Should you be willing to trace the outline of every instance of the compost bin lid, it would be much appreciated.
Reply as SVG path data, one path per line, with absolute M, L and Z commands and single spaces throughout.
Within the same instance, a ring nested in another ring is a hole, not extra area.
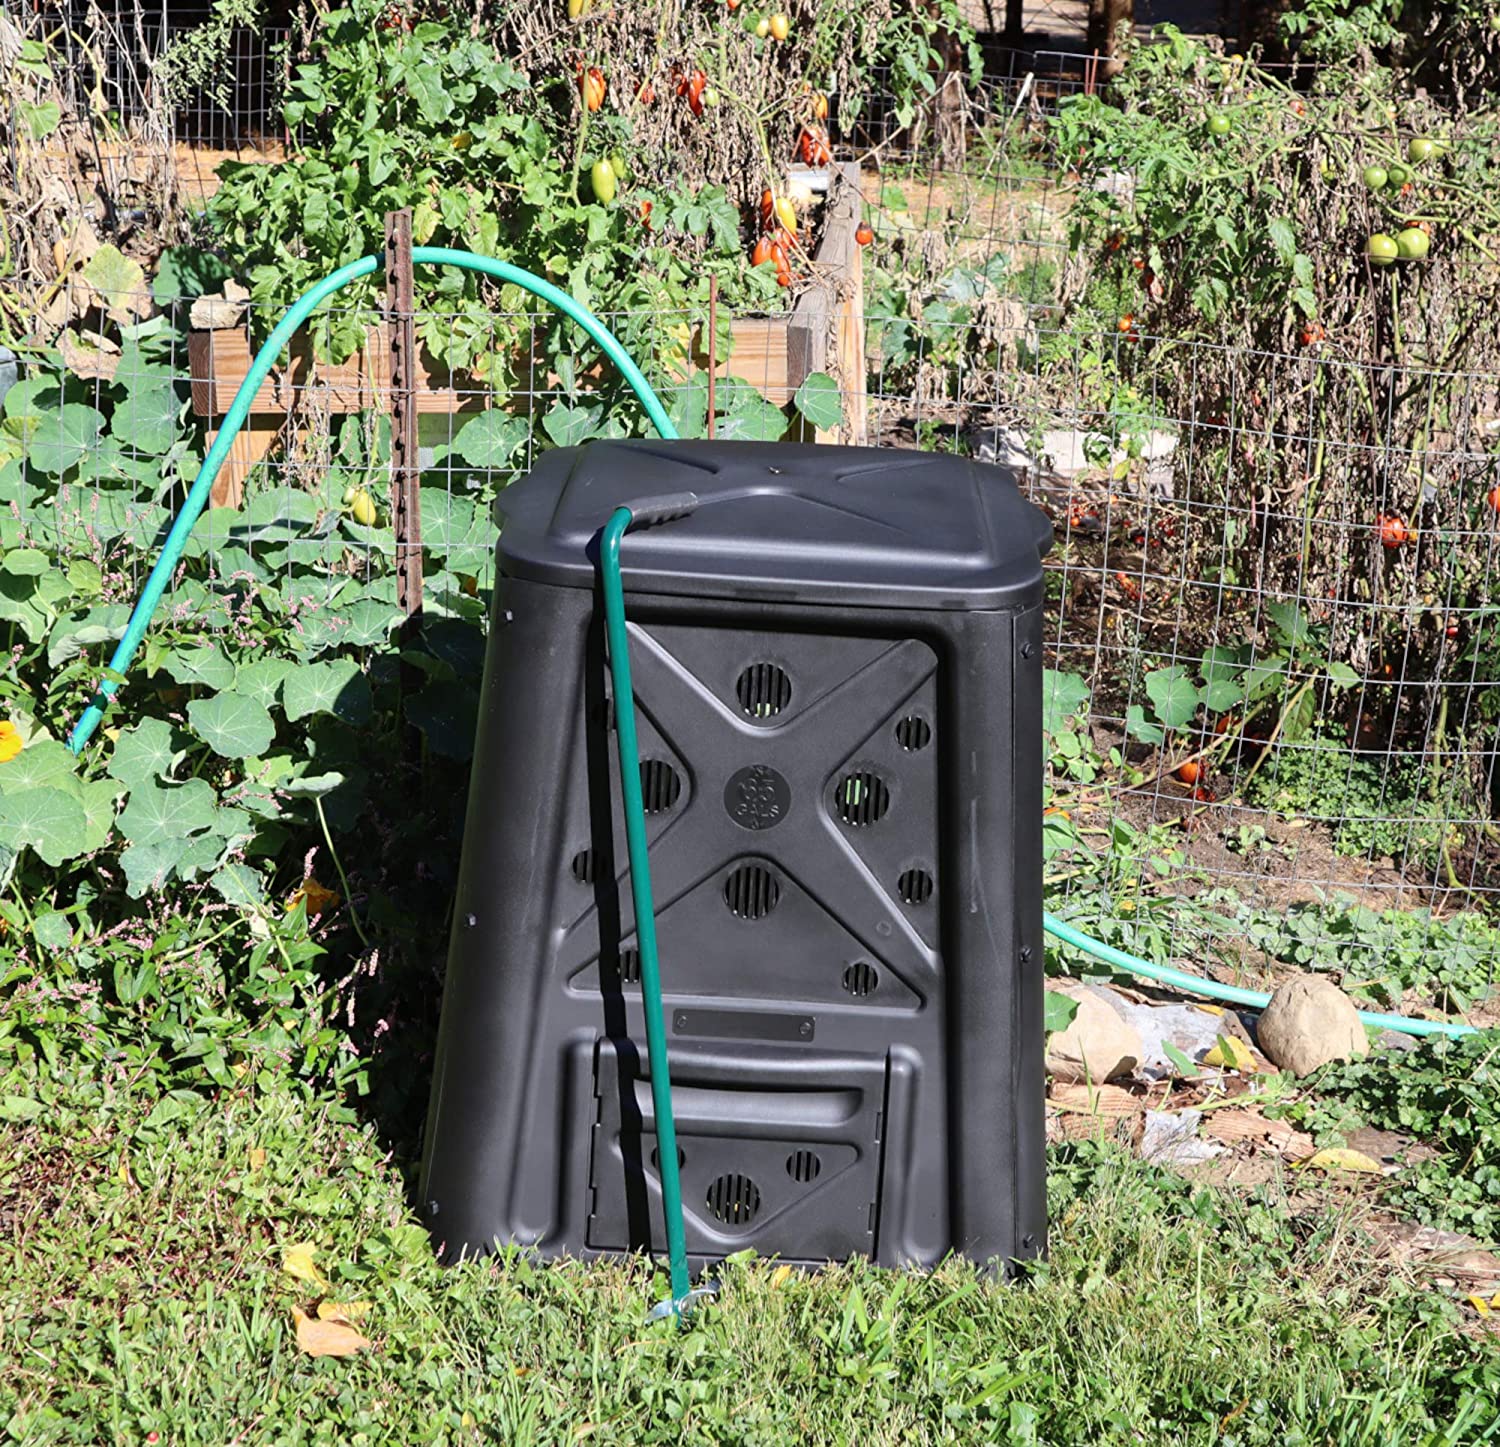
M 698 503 L 687 517 L 630 532 L 620 551 L 627 592 L 858 604 L 863 606 L 981 610 L 1023 607 L 1041 597 L 1041 557 L 1053 540 L 1050 520 L 1021 496 L 1011 471 L 954 457 L 913 451 L 773 443 L 639 440 L 598 442 L 548 453 L 530 475 L 504 490 L 495 507 L 502 526 L 497 558 L 509 576 L 571 586 L 594 586 L 597 533 L 618 505 L 690 492 Z

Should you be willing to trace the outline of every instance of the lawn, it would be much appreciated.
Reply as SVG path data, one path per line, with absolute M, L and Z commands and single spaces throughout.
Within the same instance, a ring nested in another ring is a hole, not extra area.
M 666 1283 L 645 1265 L 544 1264 L 523 1253 L 440 1269 L 408 1206 L 404 1167 L 337 1098 L 294 1087 L 157 1095 L 128 1067 L 73 1073 L 65 1065 L 49 1082 L 46 1106 L 0 1141 L 0 1388 L 10 1440 L 29 1443 L 417 1443 L 640 1442 L 1463 1443 L 1495 1439 L 1500 1357 L 1479 1324 L 1372 1253 L 1364 1199 L 1282 1178 L 1247 1195 L 1191 1186 L 1111 1144 L 1059 1145 L 1051 1154 L 1051 1257 L 1024 1282 L 1000 1285 L 956 1261 L 930 1274 L 879 1272 L 857 1264 L 806 1276 L 765 1261 L 731 1259 L 719 1298 L 680 1333 L 641 1320 Z M 293 1312 L 323 1300 L 345 1304 L 372 1345 L 356 1357 L 315 1359 L 298 1350 Z M 314 1247 L 310 1270 L 289 1249 Z

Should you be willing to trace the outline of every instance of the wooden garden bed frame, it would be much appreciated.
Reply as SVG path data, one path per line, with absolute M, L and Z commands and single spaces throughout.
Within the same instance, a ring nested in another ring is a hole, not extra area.
M 777 405 L 788 403 L 807 376 L 822 371 L 834 374 L 843 391 L 844 417 L 838 429 L 818 432 L 818 442 L 862 442 L 866 435 L 862 253 L 855 237 L 860 218 L 859 167 L 845 163 L 830 173 L 822 236 L 814 257 L 814 283 L 800 294 L 788 315 L 734 319 L 732 356 L 715 367 L 717 377 L 750 383 Z M 247 473 L 281 438 L 305 437 L 312 416 L 391 409 L 389 328 L 384 324 L 370 330 L 365 346 L 341 365 L 316 364 L 305 335 L 294 344 L 287 362 L 270 373 L 252 399 L 249 414 L 213 489 L 213 506 L 239 506 Z M 254 360 L 248 330 L 238 327 L 189 334 L 193 413 L 210 421 L 209 442 Z M 417 413 L 455 415 L 481 411 L 490 403 L 484 386 L 453 376 L 419 353 L 412 399 Z

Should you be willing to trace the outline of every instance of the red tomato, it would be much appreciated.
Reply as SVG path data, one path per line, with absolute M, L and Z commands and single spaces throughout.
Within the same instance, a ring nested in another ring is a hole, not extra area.
M 857 244 L 862 247 L 869 246 L 874 241 L 874 232 L 867 222 L 861 222 L 856 230 L 855 237 Z
M 1402 518 L 1398 515 L 1379 514 L 1377 518 L 1378 533 L 1382 545 L 1389 550 L 1400 549 L 1411 537 L 1410 530 Z
M 1497 513 L 1500 513 L 1500 485 L 1496 485 L 1489 490 L 1487 494 L 1487 502 L 1491 509 Z
M 1197 783 L 1201 774 L 1201 764 L 1195 760 L 1187 760 L 1178 766 L 1175 772 L 1177 779 L 1185 784 L 1192 785 Z
M 770 237 L 762 235 L 757 241 L 751 254 L 752 266 L 758 267 L 767 262 L 774 260 L 773 247 Z

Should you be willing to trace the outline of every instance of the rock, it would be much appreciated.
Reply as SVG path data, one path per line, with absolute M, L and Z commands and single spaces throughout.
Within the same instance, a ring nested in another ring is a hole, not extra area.
M 190 326 L 200 330 L 218 330 L 230 328 L 238 324 L 245 311 L 250 292 L 247 288 L 232 280 L 226 280 L 219 295 L 202 295 L 193 301 L 190 310 Z
M 1141 1058 L 1143 1048 L 1139 1032 L 1112 1007 L 1105 991 L 1071 980 L 1048 980 L 1046 989 L 1078 1001 L 1078 1010 L 1069 1027 L 1048 1037 L 1045 1066 L 1056 1080 L 1099 1083 L 1133 1072 Z
M 1259 1047 L 1279 1067 L 1302 1077 L 1332 1061 L 1350 1059 L 1368 1054 L 1368 1041 L 1354 1003 L 1329 980 L 1303 974 L 1278 985 L 1256 1028 Z

